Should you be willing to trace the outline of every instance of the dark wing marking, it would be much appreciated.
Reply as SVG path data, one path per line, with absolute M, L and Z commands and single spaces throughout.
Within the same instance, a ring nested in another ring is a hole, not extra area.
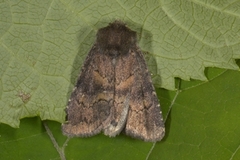
M 69 100 L 66 111 L 67 113 L 67 122 L 62 126 L 62 130 L 65 135 L 72 136 L 78 136 L 83 137 L 95 135 L 104 130 L 104 126 L 108 125 L 112 120 L 113 105 L 114 91 L 114 66 L 112 65 L 112 61 L 109 56 L 102 53 L 103 52 L 96 44 L 92 48 L 85 61 L 79 78 L 78 78 L 76 86 L 73 91 Z
M 129 60 L 132 64 L 132 71 L 131 75 L 133 80 L 131 87 L 130 96 L 131 94 L 130 100 L 130 104 L 126 126 L 126 134 L 131 136 L 137 138 L 141 139 L 145 141 L 159 141 L 163 138 L 165 131 L 164 123 L 160 109 L 160 107 L 156 93 L 154 88 L 152 84 L 151 78 L 144 59 L 143 55 L 139 49 L 135 49 L 137 50 L 133 50 L 131 54 L 133 56 Z

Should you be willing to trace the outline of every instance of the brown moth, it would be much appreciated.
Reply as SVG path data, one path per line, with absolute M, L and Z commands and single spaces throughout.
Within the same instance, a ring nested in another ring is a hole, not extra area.
M 89 53 L 85 61 L 75 87 L 70 98 L 66 109 L 67 117 L 67 122 L 62 127 L 63 134 L 71 137 L 76 136 L 83 137 L 87 137 L 95 135 L 103 131 L 105 135 L 113 137 L 120 133 L 123 129 L 127 135 L 146 141 L 154 142 L 159 141 L 164 137 L 165 129 L 159 103 L 151 79 L 150 74 L 148 70 L 142 53 L 137 44 L 137 34 L 120 21 L 116 21 L 105 27 L 98 30 L 96 41 Z

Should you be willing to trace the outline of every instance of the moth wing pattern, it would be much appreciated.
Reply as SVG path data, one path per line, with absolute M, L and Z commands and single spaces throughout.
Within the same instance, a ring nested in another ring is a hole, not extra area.
M 129 105 L 128 103 L 128 99 L 125 99 L 125 96 L 120 99 L 122 99 L 121 104 L 117 104 L 115 100 L 117 96 L 115 90 L 115 72 L 116 68 L 115 64 L 116 58 L 103 53 L 105 51 L 100 48 L 97 42 L 92 48 L 87 57 L 85 61 L 80 75 L 77 81 L 77 83 L 71 95 L 66 109 L 67 115 L 67 121 L 62 127 L 63 134 L 73 137 L 73 136 L 86 137 L 92 136 L 104 131 L 104 134 L 113 137 L 120 133 L 125 126 L 125 124 L 127 117 Z
M 114 69 L 111 64 L 109 57 L 101 53 L 101 51 L 97 45 L 94 45 L 90 51 L 86 59 L 82 68 L 81 73 L 77 81 L 77 83 L 71 95 L 66 109 L 67 115 L 67 122 L 62 126 L 62 130 L 65 135 L 72 136 L 88 137 L 97 134 L 102 131 L 104 126 L 109 123 L 111 117 L 113 106 L 113 101 L 114 83 L 112 82 L 114 79 Z
M 112 137 L 115 136 L 125 129 L 126 134 L 132 137 L 153 142 L 159 141 L 163 138 L 165 131 L 164 124 L 158 100 L 152 83 L 150 74 L 148 70 L 142 53 L 137 45 L 137 37 L 136 33 L 128 28 L 122 22 L 116 21 L 108 26 L 100 29 L 97 34 L 97 39 L 94 45 L 90 51 L 85 61 L 80 75 L 77 82 L 76 86 L 73 91 L 70 98 L 66 109 L 67 115 L 67 122 L 62 126 L 62 130 L 65 135 L 74 136 L 86 137 L 95 135 L 103 131 L 105 135 Z
M 143 55 L 139 48 L 137 47 L 131 51 L 131 58 L 127 58 L 130 59 L 133 68 L 131 73 L 133 81 L 131 85 L 130 98 L 130 104 L 126 126 L 125 131 L 127 135 L 146 141 L 150 141 L 152 142 L 159 141 L 163 138 L 165 133 L 165 129 L 161 111 L 159 103 L 154 87 L 152 83 L 151 77 L 146 65 Z

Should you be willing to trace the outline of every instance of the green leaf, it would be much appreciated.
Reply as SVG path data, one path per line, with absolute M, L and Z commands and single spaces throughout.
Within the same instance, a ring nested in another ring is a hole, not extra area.
M 33 118 L 29 119 L 23 119 L 19 129 L 15 129 L 10 127 L 6 125 L 0 125 L 0 153 L 1 159 L 9 160 L 12 159 L 19 159 L 17 160 L 30 159 L 38 160 L 47 159 L 54 159 L 59 156 L 58 152 L 56 150 L 53 146 L 52 142 L 49 139 L 49 137 L 44 128 L 41 124 L 41 120 L 38 118 Z M 59 131 L 59 125 L 54 125 L 57 126 Z M 52 129 L 54 132 L 54 127 Z
M 240 82 L 239 71 L 232 71 L 227 69 L 237 70 L 239 68 L 234 60 L 240 58 L 240 47 L 239 43 L 240 29 L 239 9 L 240 1 L 225 0 L 207 1 L 164 0 L 156 1 L 151 0 L 127 1 L 66 1 L 62 0 L 50 1 L 46 0 L 38 1 L 27 0 L 9 1 L 2 0 L 0 4 L 0 121 L 0 158 L 5 159 L 61 159 L 65 158 L 70 159 L 117 159 L 240 159 L 239 144 L 239 121 L 240 103 L 239 98 Z M 117 19 L 122 19 L 130 28 L 138 33 L 139 45 L 145 54 L 149 69 L 153 74 L 153 79 L 155 86 L 176 91 L 169 91 L 162 89 L 157 89 L 166 124 L 166 135 L 163 141 L 153 144 L 132 139 L 121 134 L 115 138 L 111 138 L 101 135 L 85 139 L 81 138 L 74 138 L 67 141 L 60 131 L 60 124 L 48 121 L 50 132 L 46 132 L 39 119 L 23 119 L 19 130 L 8 127 L 19 127 L 20 118 L 39 116 L 41 120 L 52 120 L 64 123 L 65 116 L 64 109 L 68 98 L 71 92 L 84 60 L 94 42 L 96 33 L 98 29 Z M 196 79 L 188 82 L 182 80 Z M 175 77 L 180 78 L 175 83 Z M 217 67 L 222 69 L 210 68 L 208 67 Z M 49 138 L 55 138 L 56 142 Z
M 2 25 L 0 32 L 1 37 L 0 54 L 2 67 L 0 71 L 1 79 L 1 93 L 0 110 L 2 115 L 0 121 L 15 127 L 19 127 L 19 119 L 32 116 L 40 116 L 42 120 L 48 119 L 63 122 L 65 114 L 63 110 L 78 75 L 83 62 L 94 41 L 97 30 L 116 19 L 122 19 L 127 25 L 138 33 L 139 37 L 139 44 L 144 53 L 146 51 L 147 62 L 150 70 L 153 74 L 153 80 L 156 86 L 174 90 L 174 78 L 178 77 L 185 80 L 196 79 L 203 80 L 207 80 L 204 74 L 205 67 L 217 67 L 231 69 L 238 69 L 234 59 L 240 58 L 239 32 L 240 26 L 240 21 L 237 17 L 239 11 L 234 8 L 239 2 L 232 3 L 230 2 L 212 3 L 197 1 L 192 2 L 188 1 L 137 1 L 136 3 L 120 1 L 51 1 L 20 1 L 16 2 L 12 1 L 8 2 L 3 1 L 0 5 L 2 9 L 0 18 Z
M 220 69 L 208 69 L 206 73 L 209 80 L 208 82 L 195 81 L 187 82 L 179 80 L 180 88 L 176 91 L 169 91 L 162 89 L 158 90 L 160 100 L 166 124 L 166 134 L 163 140 L 155 144 L 145 142 L 127 137 L 122 133 L 114 138 L 110 138 L 102 134 L 88 138 L 73 138 L 68 141 L 66 137 L 62 135 L 60 123 L 48 121 L 43 129 L 40 119 L 33 118 L 23 119 L 19 129 L 13 129 L 6 125 L 0 125 L 0 158 L 5 159 L 65 159 L 103 159 L 132 159 L 185 159 L 217 159 L 221 160 L 230 159 L 236 160 L 240 158 L 239 145 L 240 141 L 239 137 L 240 133 L 239 121 L 240 105 L 240 74 L 236 71 L 232 71 Z M 46 127 L 50 129 L 46 133 L 45 129 Z

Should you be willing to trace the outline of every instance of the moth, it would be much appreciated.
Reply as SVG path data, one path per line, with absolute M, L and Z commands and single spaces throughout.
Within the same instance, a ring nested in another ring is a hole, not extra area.
M 83 65 L 75 87 L 73 90 L 67 105 L 66 112 L 66 123 L 62 125 L 63 134 L 72 137 L 76 136 L 81 137 L 89 137 L 97 134 L 101 132 L 111 137 L 114 137 L 124 130 L 126 135 L 146 141 L 154 142 L 159 141 L 164 137 L 165 129 L 159 102 L 154 88 L 152 83 L 150 74 L 141 51 L 137 44 L 137 34 L 120 21 L 115 21 L 106 27 L 99 29 L 96 40 L 89 53 Z

